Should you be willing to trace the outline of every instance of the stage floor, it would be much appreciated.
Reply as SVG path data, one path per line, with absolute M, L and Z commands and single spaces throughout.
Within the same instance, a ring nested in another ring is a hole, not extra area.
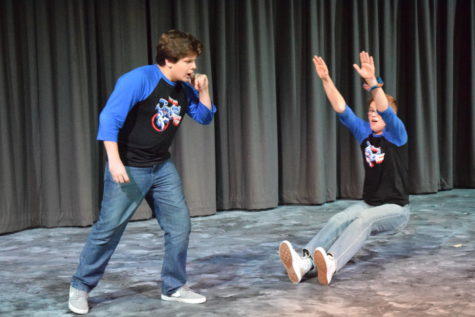
M 278 244 L 285 239 L 291 241 L 298 250 L 311 238 L 330 216 L 351 204 L 352 200 L 342 200 L 318 206 L 282 206 L 275 209 L 257 212 L 235 211 L 220 212 L 215 216 L 192 218 L 193 227 L 188 255 L 189 286 L 208 297 L 208 303 L 196 305 L 160 301 L 160 273 L 163 250 L 163 234 L 155 220 L 131 222 L 98 287 L 90 293 L 91 316 L 306 316 L 475 316 L 475 189 L 456 189 L 435 194 L 411 196 L 412 216 L 408 226 L 401 234 L 372 237 L 358 255 L 335 275 L 330 286 L 319 286 L 314 274 L 296 286 L 289 281 L 278 257 Z M 53 229 L 34 229 L 0 236 L 0 316 L 71 316 L 67 307 L 69 281 L 76 267 L 80 251 L 91 228 L 57 228 Z

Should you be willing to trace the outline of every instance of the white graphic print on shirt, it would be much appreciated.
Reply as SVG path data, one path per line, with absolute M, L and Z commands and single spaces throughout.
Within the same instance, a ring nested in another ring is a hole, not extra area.
M 376 147 L 372 145 L 369 141 L 366 141 L 367 147 L 366 145 L 365 151 L 365 155 L 366 161 L 370 167 L 374 167 L 376 163 L 377 164 L 381 164 L 384 160 L 385 153 L 382 153 L 381 148 L 382 147 Z
M 152 117 L 152 125 L 155 130 L 159 132 L 164 132 L 168 127 L 171 120 L 174 126 L 178 126 L 182 118 L 180 115 L 181 107 L 178 103 L 178 101 L 170 97 L 169 96 L 168 101 L 162 98 L 160 98 L 159 102 L 154 109 L 158 112 Z

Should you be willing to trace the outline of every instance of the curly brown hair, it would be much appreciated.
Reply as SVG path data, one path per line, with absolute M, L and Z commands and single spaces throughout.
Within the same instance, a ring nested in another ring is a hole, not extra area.
M 161 35 L 157 46 L 156 63 L 161 66 L 165 65 L 165 59 L 166 59 L 173 63 L 177 62 L 180 59 L 192 55 L 198 56 L 202 53 L 203 49 L 203 44 L 192 35 L 175 29 L 171 29 Z

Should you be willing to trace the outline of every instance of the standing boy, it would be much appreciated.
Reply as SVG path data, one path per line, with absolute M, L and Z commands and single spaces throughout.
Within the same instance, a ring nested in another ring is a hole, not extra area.
M 78 314 L 86 314 L 89 310 L 87 299 L 89 293 L 99 282 L 128 222 L 144 197 L 151 207 L 157 220 L 164 231 L 165 248 L 161 275 L 162 285 L 162 299 L 190 303 L 201 303 L 206 301 L 205 297 L 192 291 L 184 285 L 187 281 L 186 262 L 188 245 L 191 228 L 189 212 L 182 189 L 181 180 L 170 157 L 169 147 L 186 113 L 199 123 L 206 124 L 210 123 L 216 110 L 210 99 L 207 75 L 195 75 L 197 57 L 202 53 L 203 45 L 191 35 L 177 30 L 171 30 L 162 34 L 157 47 L 156 64 L 139 67 L 121 76 L 118 81 L 101 114 L 97 139 L 104 142 L 108 160 L 105 170 L 103 199 L 98 221 L 94 224 L 81 254 L 78 268 L 71 281 L 69 303 L 69 309 Z

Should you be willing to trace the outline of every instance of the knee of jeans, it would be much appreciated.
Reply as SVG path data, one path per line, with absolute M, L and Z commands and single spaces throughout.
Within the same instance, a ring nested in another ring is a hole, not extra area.
M 122 230 L 118 230 L 114 232 L 112 231 L 105 233 L 103 232 L 99 234 L 97 233 L 91 236 L 91 239 L 95 242 L 93 243 L 99 246 L 111 245 L 109 244 L 113 243 L 118 243 L 122 235 Z
M 168 231 L 170 235 L 174 239 L 187 239 L 191 232 L 191 223 L 190 219 L 186 219 L 188 220 L 185 220 L 177 226 L 170 227 Z
M 357 218 L 353 220 L 352 225 L 355 226 L 363 227 L 367 222 L 364 218 L 365 217 L 357 217 Z
M 329 222 L 338 223 L 346 222 L 348 219 L 348 215 L 343 212 L 339 212 L 330 218 Z
M 187 220 L 182 228 L 181 232 L 184 234 L 189 235 L 191 232 L 191 221 L 189 218 L 188 221 Z

